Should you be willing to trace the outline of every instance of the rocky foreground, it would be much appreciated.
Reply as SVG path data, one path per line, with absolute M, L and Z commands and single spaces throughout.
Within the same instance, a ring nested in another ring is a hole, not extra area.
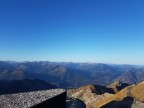
M 46 90 L 31 92 L 22 93 L 14 94 L 0 95 L 0 108 L 28 108 L 36 105 L 55 96 L 60 94 L 66 91 L 62 89 L 52 89 L 50 90 Z
M 68 96 L 73 98 L 78 99 L 82 101 L 86 104 L 86 108 L 144 108 L 144 82 L 138 84 L 130 85 L 123 83 L 119 81 L 117 81 L 112 84 L 106 87 L 97 85 L 89 85 L 78 88 L 79 89 L 74 89 L 68 90 Z

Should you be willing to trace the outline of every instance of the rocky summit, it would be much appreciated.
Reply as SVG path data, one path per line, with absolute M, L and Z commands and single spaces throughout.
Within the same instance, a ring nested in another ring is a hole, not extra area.
M 123 83 L 119 81 L 117 81 L 111 84 L 106 87 L 97 85 L 89 85 L 81 87 L 76 89 L 72 89 L 68 90 L 68 97 L 70 97 L 78 99 L 82 101 L 86 104 L 86 108 L 123 108 L 144 108 L 144 82 L 142 82 L 138 84 L 128 85 L 130 84 Z

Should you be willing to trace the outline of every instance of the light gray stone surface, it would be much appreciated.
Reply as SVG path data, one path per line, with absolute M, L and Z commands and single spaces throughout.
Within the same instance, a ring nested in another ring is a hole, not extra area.
M 46 90 L 31 92 L 22 93 L 12 94 L 0 95 L 0 108 L 28 108 L 33 106 L 46 100 L 51 98 L 64 92 L 66 91 L 63 89 L 52 89 L 50 90 Z

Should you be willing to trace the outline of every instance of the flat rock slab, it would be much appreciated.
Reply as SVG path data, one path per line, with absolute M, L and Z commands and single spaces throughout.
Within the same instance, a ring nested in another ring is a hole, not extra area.
M 66 91 L 63 89 L 52 89 L 50 90 L 46 90 L 38 91 L 30 92 L 22 93 L 12 94 L 0 95 L 0 108 L 29 108 L 38 104 L 49 99 L 62 93 Z

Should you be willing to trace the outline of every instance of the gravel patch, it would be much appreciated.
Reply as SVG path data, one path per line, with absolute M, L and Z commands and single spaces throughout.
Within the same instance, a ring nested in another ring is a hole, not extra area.
M 49 99 L 66 91 L 63 89 L 52 89 L 50 90 L 46 90 L 31 92 L 22 93 L 12 94 L 0 95 L 0 108 L 29 108 L 44 101 Z

